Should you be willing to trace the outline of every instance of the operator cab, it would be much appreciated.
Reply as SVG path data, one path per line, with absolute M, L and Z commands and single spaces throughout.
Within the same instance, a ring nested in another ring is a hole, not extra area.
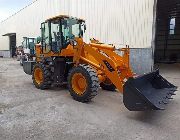
M 46 20 L 46 21 L 41 24 L 41 27 L 42 41 L 41 41 L 43 53 L 47 53 L 51 51 L 57 53 L 62 51 L 60 50 L 67 48 L 68 45 L 70 44 L 74 46 L 76 43 L 75 39 L 78 38 L 82 38 L 84 33 L 86 29 L 85 21 L 81 19 L 76 18 L 62 15 L 60 15 Z M 73 45 L 72 43 L 73 41 Z
M 36 42 L 36 38 L 32 37 L 23 37 L 23 40 L 22 45 L 25 52 L 26 53 L 27 51 L 29 55 L 30 54 L 34 55 L 35 53 L 35 49 L 34 49 Z

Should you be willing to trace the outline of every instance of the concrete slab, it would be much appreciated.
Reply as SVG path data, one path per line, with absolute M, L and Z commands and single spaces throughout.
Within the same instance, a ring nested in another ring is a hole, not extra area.
M 60 88 L 42 91 L 37 89 L 33 86 L 31 76 L 26 75 L 20 66 L 18 61 L 10 59 L 4 59 L 0 58 L 0 140 L 23 140 L 27 139 L 34 140 L 89 140 L 131 140 L 129 139 L 138 140 L 142 139 L 151 140 L 170 140 L 168 139 L 178 140 L 180 137 L 179 129 L 180 130 L 180 93 L 178 90 L 177 94 L 167 107 L 165 111 L 135 112 L 129 112 L 124 106 L 122 100 L 122 95 L 117 92 L 108 92 L 100 90 L 98 95 L 91 103 L 85 104 L 73 100 L 66 89 Z M 180 86 L 180 65 L 161 65 L 161 71 L 164 76 L 175 85 Z

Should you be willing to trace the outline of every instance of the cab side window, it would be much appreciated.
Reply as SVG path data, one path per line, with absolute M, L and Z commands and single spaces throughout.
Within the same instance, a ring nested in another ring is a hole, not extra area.
M 42 39 L 43 37 L 42 41 L 43 51 L 44 53 L 48 53 L 51 49 L 49 42 L 50 42 L 49 31 L 49 27 L 48 29 L 49 24 L 50 23 L 47 22 L 43 23 L 41 28 L 42 32 Z

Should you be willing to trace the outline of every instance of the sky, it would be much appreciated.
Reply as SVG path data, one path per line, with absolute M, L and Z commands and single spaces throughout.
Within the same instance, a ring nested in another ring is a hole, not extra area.
M 29 4 L 33 1 L 35 0 L 0 0 L 0 22 L 6 19 L 10 16 L 15 13 Z

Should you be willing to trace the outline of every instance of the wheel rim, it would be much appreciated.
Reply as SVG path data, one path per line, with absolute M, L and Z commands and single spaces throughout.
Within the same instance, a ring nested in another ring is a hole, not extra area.
M 34 72 L 34 76 L 36 83 L 40 85 L 43 81 L 43 72 L 40 68 L 36 68 Z
M 72 80 L 72 87 L 76 94 L 81 95 L 83 95 L 86 90 L 87 86 L 87 82 L 85 76 L 84 77 L 81 73 L 77 73 L 73 75 Z

